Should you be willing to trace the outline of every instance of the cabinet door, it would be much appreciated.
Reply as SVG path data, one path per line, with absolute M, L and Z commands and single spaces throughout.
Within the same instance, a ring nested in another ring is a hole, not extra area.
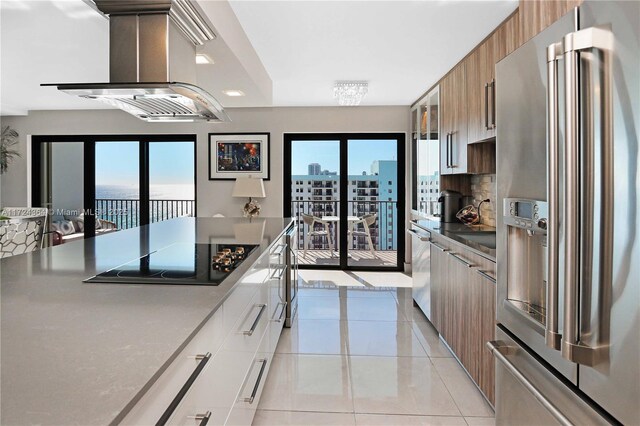
M 445 290 L 448 284 L 447 254 L 440 249 L 437 245 L 432 244 L 431 257 L 431 316 L 430 321 L 439 333 L 444 336 L 443 322 L 444 314 L 446 308 L 445 303 Z
M 441 135 L 441 166 L 442 174 L 454 174 L 467 173 L 467 143 L 468 139 L 467 128 L 467 105 L 465 77 L 465 62 L 462 62 L 451 71 L 441 82 L 442 130 Z
M 465 60 L 466 66 L 466 84 L 468 111 L 468 142 L 473 143 L 482 141 L 495 136 L 495 131 L 491 128 L 492 120 L 492 90 L 489 85 L 493 80 L 494 52 L 495 36 L 492 35 L 474 50 L 470 56 Z
M 577 6 L 581 4 L 583 0 L 554 0 L 540 1 L 520 0 L 519 4 L 520 22 L 520 35 L 521 43 L 524 43 L 533 37 Z
M 494 34 L 495 36 L 495 40 L 493 45 L 495 64 L 514 51 L 521 45 L 520 40 L 520 33 L 519 29 L 520 23 L 520 13 L 518 9 L 507 21 L 506 21 L 500 26 Z M 495 65 L 491 75 L 495 76 Z

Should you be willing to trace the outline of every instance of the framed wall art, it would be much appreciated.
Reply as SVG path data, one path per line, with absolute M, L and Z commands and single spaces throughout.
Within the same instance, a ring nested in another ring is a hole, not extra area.
M 270 180 L 270 133 L 209 133 L 209 180 L 233 180 L 239 177 L 247 177 L 260 178 L 266 180 Z

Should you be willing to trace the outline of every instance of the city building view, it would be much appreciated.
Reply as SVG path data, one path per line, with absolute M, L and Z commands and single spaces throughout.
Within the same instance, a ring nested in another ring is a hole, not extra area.
M 397 221 L 397 160 L 374 160 L 370 166 L 370 170 L 348 176 L 347 215 L 351 218 L 349 226 L 349 249 L 366 251 L 377 257 L 377 251 L 397 251 L 397 233 L 394 226 Z M 329 239 L 324 235 L 314 235 L 309 237 L 308 250 L 320 250 L 337 249 L 337 230 L 331 225 L 332 217 L 339 217 L 340 185 L 340 177 L 336 171 L 323 170 L 321 165 L 317 163 L 308 164 L 309 175 L 292 175 L 291 197 L 293 214 L 298 217 L 300 230 L 305 226 L 303 214 L 313 216 L 316 220 L 316 227 L 328 229 Z M 305 244 L 306 232 L 299 232 L 299 247 L 303 248 Z M 372 218 L 372 223 L 365 224 L 362 219 L 368 216 Z M 369 246 L 367 231 L 370 235 L 373 247 Z

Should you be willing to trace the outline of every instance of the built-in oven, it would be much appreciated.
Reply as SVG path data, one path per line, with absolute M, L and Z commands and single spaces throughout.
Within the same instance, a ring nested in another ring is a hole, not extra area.
M 297 251 L 298 227 L 294 224 L 289 227 L 285 233 L 285 242 L 287 247 L 286 256 L 287 271 L 288 271 L 285 284 L 286 302 L 286 315 L 285 326 L 290 328 L 297 312 L 298 300 L 298 264 Z

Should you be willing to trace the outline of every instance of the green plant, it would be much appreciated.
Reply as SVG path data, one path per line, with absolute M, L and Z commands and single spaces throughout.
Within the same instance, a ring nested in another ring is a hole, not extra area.
M 20 157 L 19 151 L 13 148 L 19 143 L 19 135 L 15 130 L 10 128 L 10 126 L 3 126 L 1 131 L 0 144 L 0 174 L 4 174 L 7 170 L 9 163 L 13 161 L 16 157 Z

